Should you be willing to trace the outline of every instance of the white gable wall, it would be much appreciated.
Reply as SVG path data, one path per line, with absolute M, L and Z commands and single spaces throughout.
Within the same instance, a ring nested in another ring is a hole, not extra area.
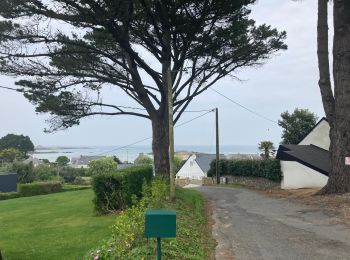
M 200 180 L 204 177 L 206 177 L 206 173 L 204 173 L 195 160 L 196 159 L 196 155 L 192 154 L 189 158 L 178 172 L 176 176 L 176 178 L 188 178 L 194 180 Z
M 281 161 L 281 168 L 283 176 L 281 184 L 281 189 L 289 189 L 310 188 L 321 188 L 325 186 L 328 180 L 327 176 L 320 173 L 295 161 Z
M 300 145 L 309 145 L 311 144 L 322 148 L 326 150 L 329 150 L 330 142 L 329 134 L 330 128 L 329 123 L 325 120 L 323 119 L 299 144 Z

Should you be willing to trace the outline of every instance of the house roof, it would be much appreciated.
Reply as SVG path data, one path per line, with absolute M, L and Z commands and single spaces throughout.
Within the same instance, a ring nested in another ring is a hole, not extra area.
M 105 156 L 81 156 L 78 158 L 73 158 L 72 160 L 72 164 L 77 165 L 88 165 L 90 161 L 102 158 L 105 158 Z
M 314 145 L 280 145 L 277 154 L 276 158 L 280 160 L 287 161 L 296 161 L 304 165 L 325 175 L 328 176 L 330 171 L 330 164 L 329 151 L 321 148 Z
M 208 172 L 208 171 L 210 168 L 210 163 L 217 158 L 215 154 L 196 154 L 196 158 L 195 160 L 200 168 L 201 168 L 204 173 Z

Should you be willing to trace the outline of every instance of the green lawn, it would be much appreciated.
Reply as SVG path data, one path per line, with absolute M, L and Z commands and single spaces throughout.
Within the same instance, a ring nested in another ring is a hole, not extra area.
M 92 202 L 93 190 L 87 190 L 75 191 L 6 200 L 0 202 L 0 246 L 4 259 L 33 259 L 37 260 L 42 259 L 49 260 L 60 259 L 79 259 L 85 255 L 87 251 L 99 245 L 102 240 L 111 236 L 111 227 L 115 221 L 115 216 L 95 216 Z

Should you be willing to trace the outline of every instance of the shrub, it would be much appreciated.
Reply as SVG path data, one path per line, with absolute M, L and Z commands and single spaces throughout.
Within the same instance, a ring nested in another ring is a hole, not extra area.
M 85 177 L 79 176 L 75 178 L 74 183 L 74 184 L 79 185 L 91 185 L 91 177 Z
M 83 168 L 75 168 L 67 166 L 65 167 L 59 168 L 59 176 L 63 178 L 65 182 L 71 183 L 75 183 L 76 178 L 83 176 L 85 176 L 85 169 Z
M 118 210 L 123 209 L 132 204 L 133 197 L 140 199 L 142 196 L 142 187 L 144 180 L 148 183 L 152 179 L 153 173 L 152 167 L 148 166 L 144 166 L 142 167 L 132 167 L 121 170 L 116 170 L 112 173 L 101 174 L 93 176 L 92 181 L 92 186 L 95 193 L 94 203 L 96 212 L 100 214 L 117 211 Z
M 17 192 L 9 192 L 1 193 L 0 191 L 0 200 L 4 200 L 16 198 L 20 197 L 20 194 Z
M 59 182 L 34 182 L 36 183 L 20 184 L 18 186 L 18 193 L 22 196 L 31 196 L 45 194 L 54 193 L 62 191 L 62 184 Z
M 134 160 L 134 164 L 143 165 L 143 164 L 145 165 L 149 165 L 153 163 L 153 159 L 146 155 L 142 153 Z
M 154 180 L 151 184 L 143 183 L 142 190 L 143 197 L 139 203 L 135 203 L 132 207 L 125 210 L 117 217 L 115 224 L 112 229 L 113 234 L 111 239 L 105 242 L 103 246 L 99 250 L 95 250 L 89 254 L 88 259 L 141 259 L 139 258 L 130 257 L 131 250 L 141 243 L 142 239 L 144 239 L 144 224 L 145 218 L 144 216 L 146 209 L 155 208 L 160 208 L 165 206 L 168 195 L 169 187 L 163 180 Z
M 88 164 L 89 168 L 89 174 L 92 176 L 102 174 L 106 174 L 114 172 L 116 170 L 117 166 L 116 162 L 111 158 L 101 158 L 99 159 L 93 160 Z
M 28 163 L 16 162 L 12 164 L 11 171 L 17 173 L 18 183 L 30 183 L 34 181 L 35 179 L 34 167 L 32 162 Z
M 57 178 L 58 172 L 58 171 L 57 167 L 47 164 L 43 164 L 35 167 L 34 170 L 35 179 L 40 181 L 44 181 L 51 180 L 55 178 Z
M 231 175 L 236 176 L 259 177 L 268 179 L 273 181 L 277 181 L 281 180 L 281 170 L 280 161 L 272 159 L 266 160 L 231 160 L 223 159 L 219 161 L 219 172 L 220 176 L 227 176 Z M 215 165 L 216 161 L 214 160 L 211 164 L 210 170 L 208 172 L 208 176 L 215 176 Z

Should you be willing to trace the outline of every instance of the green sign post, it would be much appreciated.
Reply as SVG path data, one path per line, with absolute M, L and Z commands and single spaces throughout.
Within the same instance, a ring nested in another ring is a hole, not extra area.
M 145 237 L 150 238 L 157 238 L 157 260 L 161 260 L 161 238 L 172 238 L 176 237 L 176 213 L 174 210 L 160 209 L 158 210 L 147 210 L 145 214 Z

